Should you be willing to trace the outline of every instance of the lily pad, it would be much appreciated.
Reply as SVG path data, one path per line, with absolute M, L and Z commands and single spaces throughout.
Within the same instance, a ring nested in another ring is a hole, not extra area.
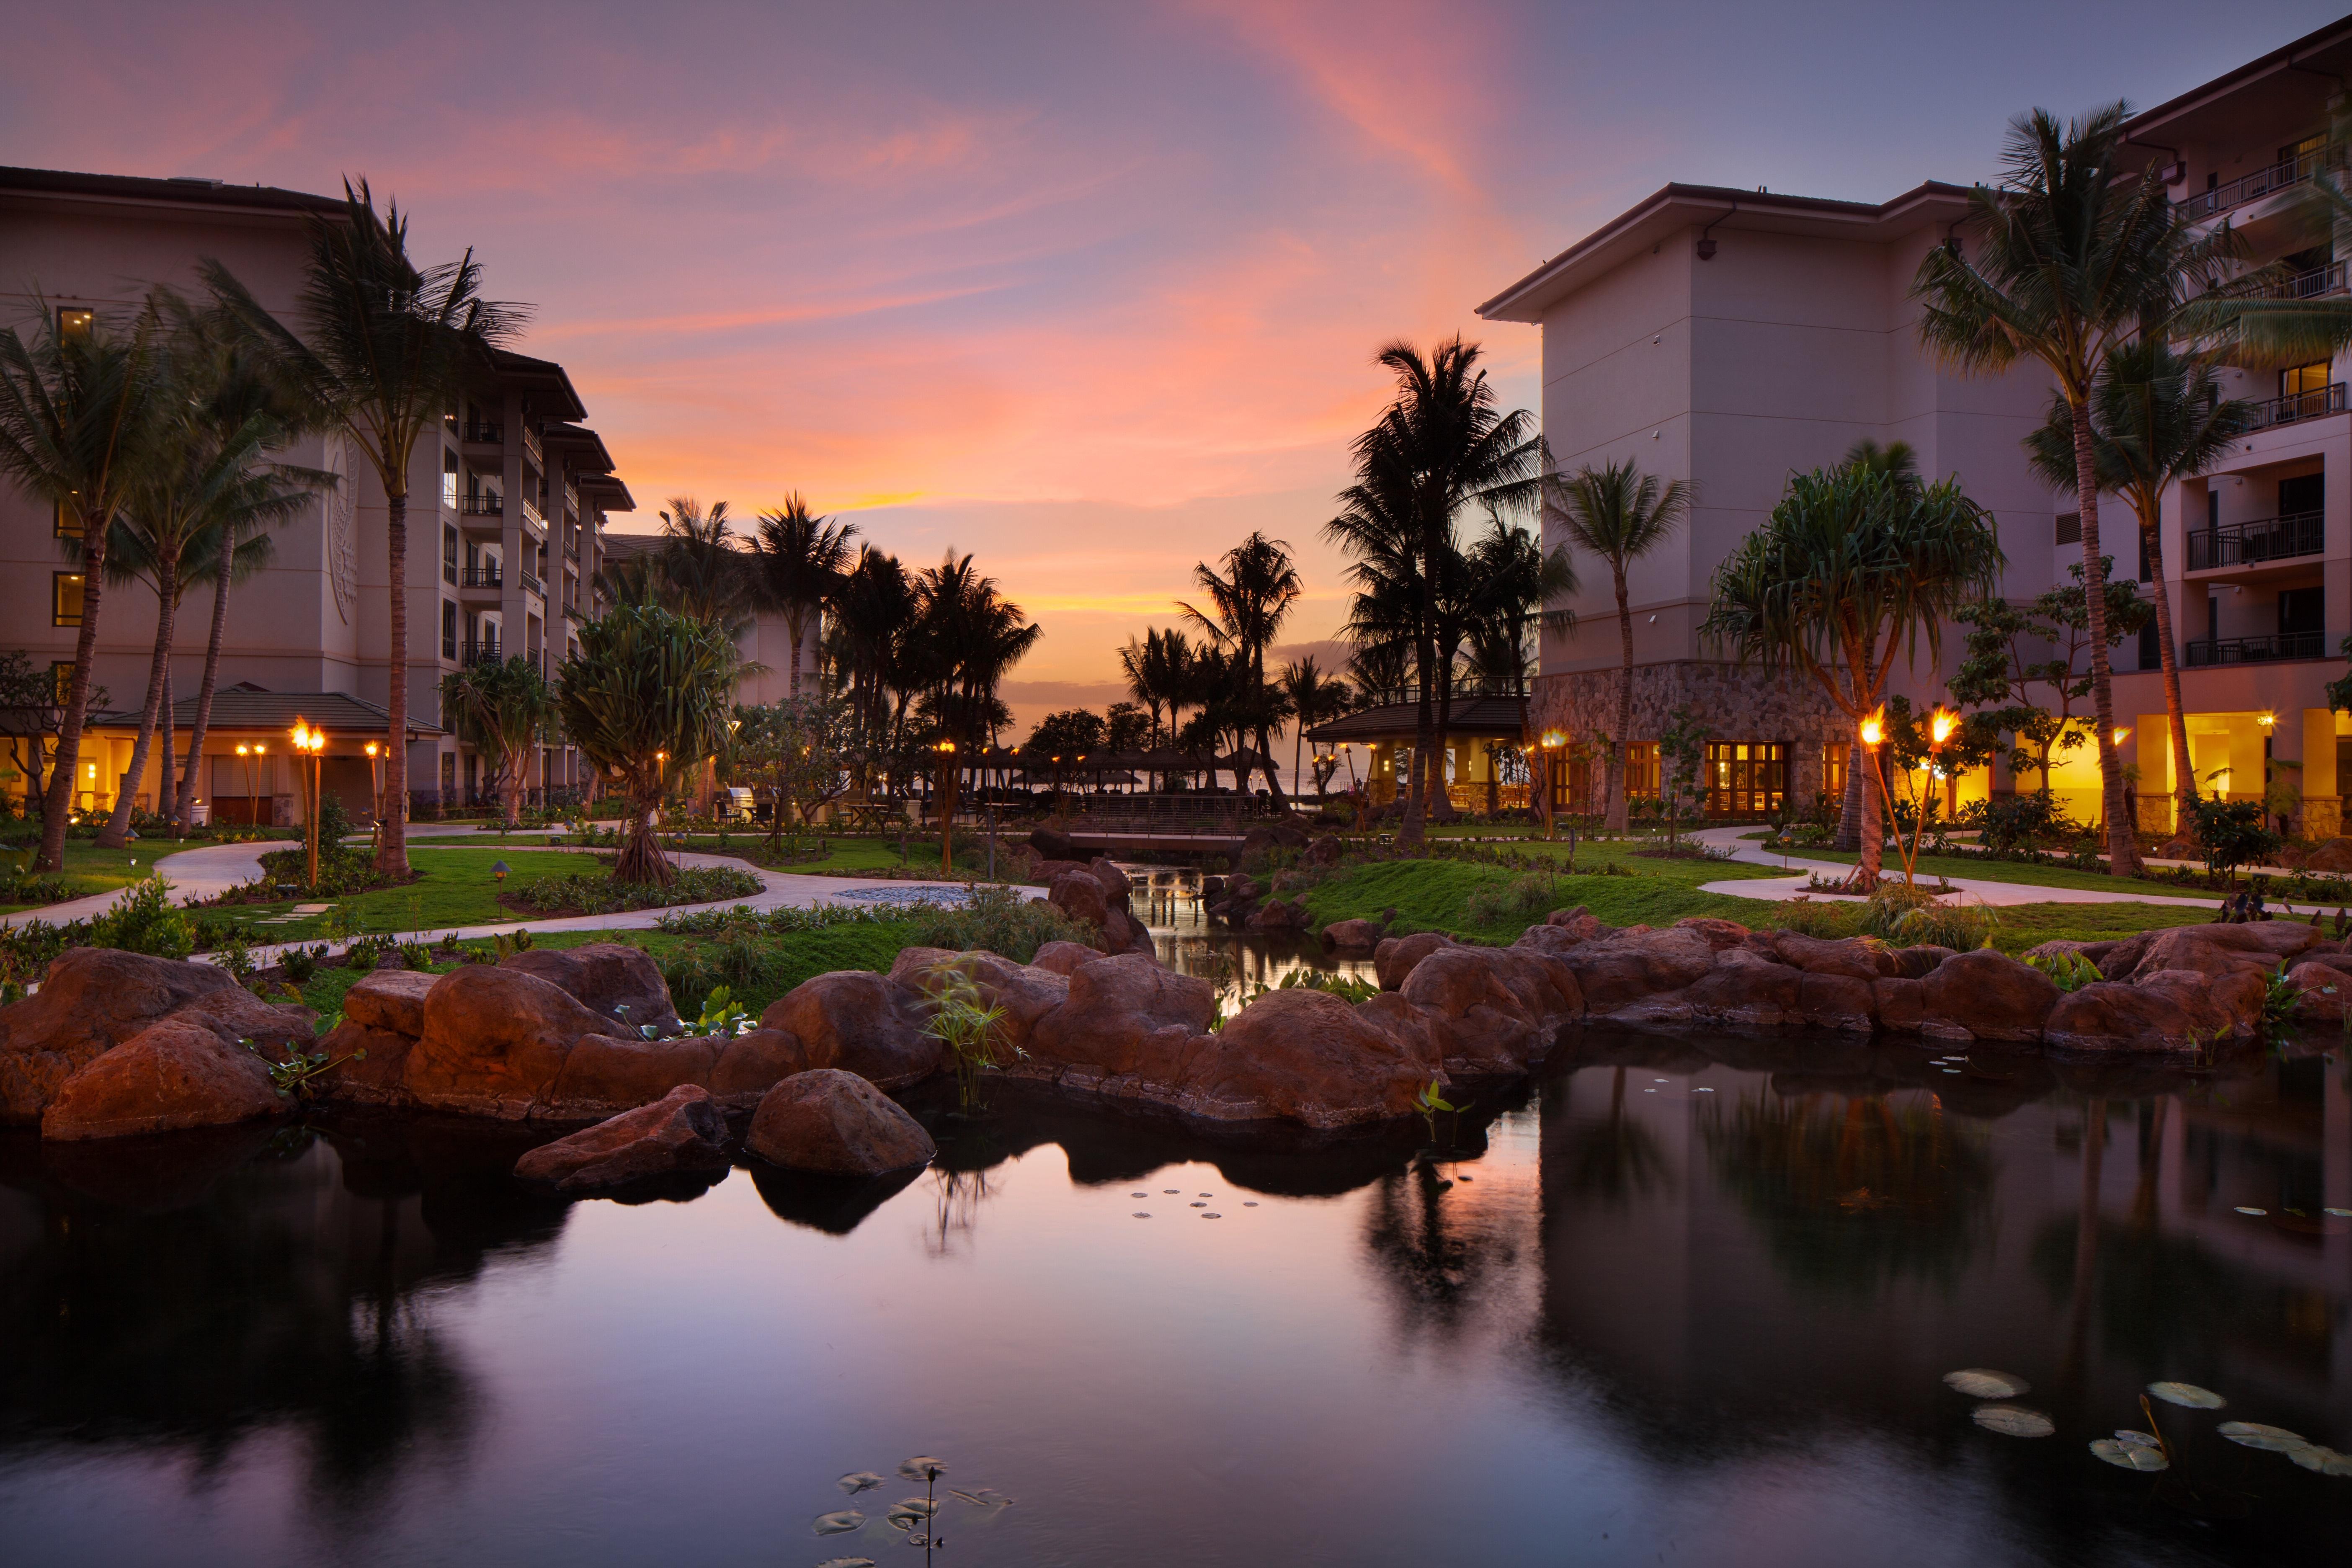
M 984 1508 L 1009 1506 L 1013 1500 L 995 1489 L 983 1487 L 969 1489 L 952 1489 L 950 1495 L 969 1503 Z
M 935 1479 L 948 1468 L 943 1461 L 926 1456 L 918 1456 L 903 1460 L 898 1468 L 898 1473 L 905 1479 L 928 1481 Z
M 824 1563 L 818 1564 L 816 1568 L 877 1568 L 875 1560 L 864 1557 L 842 1557 L 828 1560 Z
M 2160 1471 L 2168 1468 L 2168 1461 L 2159 1450 L 2133 1444 L 2123 1443 L 2112 1438 L 2094 1439 L 2089 1445 L 2091 1452 L 2105 1462 L 2122 1468 L 2146 1472 Z
M 2352 1457 L 2323 1446 L 2310 1445 L 2303 1447 L 2287 1450 L 2288 1457 L 2300 1467 L 2326 1475 L 2339 1477 L 2352 1477 Z
M 2216 1409 L 2223 1407 L 2227 1402 L 2224 1396 L 2200 1386 L 2175 1381 L 2166 1381 L 2148 1384 L 2147 1392 L 2157 1398 L 2174 1405 L 2191 1408 Z
M 2048 1436 L 2054 1433 L 2054 1424 L 2048 1416 L 2037 1411 L 2012 1405 L 1992 1404 L 1979 1406 L 1971 1414 L 1976 1424 L 1990 1431 L 2017 1437 L 2034 1438 Z
M 2264 1216 L 2269 1212 L 2264 1208 L 2252 1206 L 2238 1205 L 2234 1211 L 2239 1214 L 2252 1216 Z
M 2112 1434 L 2116 1440 L 2127 1445 L 2159 1449 L 2163 1447 L 2162 1441 L 2156 1434 L 2135 1429 L 2117 1429 Z
M 853 1496 L 879 1486 L 884 1483 L 885 1478 L 869 1470 L 846 1474 L 838 1479 L 836 1484 L 840 1489 Z
M 2352 1218 L 2352 1208 L 2328 1206 L 2323 1211 L 2329 1215 L 2338 1217 Z
M 2284 1452 L 2311 1446 L 2306 1438 L 2289 1430 L 2258 1423 L 2232 1421 L 2221 1424 L 2216 1429 L 2219 1434 L 2232 1442 L 2258 1449 Z
M 855 1509 L 821 1514 L 812 1522 L 814 1532 L 821 1536 L 849 1532 L 862 1528 L 866 1521 L 866 1516 Z
M 2027 1393 L 2032 1385 L 2025 1380 L 2011 1373 L 1981 1368 L 1971 1368 L 1946 1373 L 1942 1381 L 1956 1391 L 1975 1398 L 2010 1398 Z

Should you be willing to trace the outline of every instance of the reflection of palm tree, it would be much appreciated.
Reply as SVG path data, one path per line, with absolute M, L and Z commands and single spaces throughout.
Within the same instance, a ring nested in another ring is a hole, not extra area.
M 933 1256 L 944 1257 L 952 1252 L 956 1238 L 968 1238 L 976 1231 L 980 1207 L 991 1197 L 988 1171 L 950 1169 L 942 1165 L 934 1169 L 935 1204 L 933 1232 L 927 1244 Z
M 1574 1192 L 1619 1207 L 1672 1184 L 1668 1161 L 1655 1134 L 1641 1122 L 1625 1115 L 1625 1068 L 1621 1065 L 1613 1070 L 1610 1111 L 1601 1122 L 1579 1125 L 1570 1137 L 1566 1177 Z
M 1951 1289 L 1971 1259 L 1989 1218 L 1994 1167 L 1980 1137 L 1956 1135 L 1939 1108 L 1890 1105 L 1883 1095 L 1852 1097 L 1837 1106 L 1811 1094 L 1792 1100 L 1760 1096 L 1705 1112 L 1700 1129 L 1717 1169 L 1759 1225 L 1777 1261 L 1794 1282 L 1864 1295 L 1900 1277 L 1918 1277 Z
M 1408 1170 L 1383 1177 L 1374 1188 L 1367 1223 L 1366 1248 L 1383 1268 L 1383 1277 L 1397 1289 L 1405 1316 L 1412 1325 L 1432 1328 L 1445 1335 L 1456 1332 L 1483 1284 L 1499 1268 L 1507 1268 L 1517 1258 L 1516 1221 L 1494 1223 L 1481 1211 L 1469 1222 L 1448 1211 L 1444 1196 L 1453 1186 L 1432 1163 L 1421 1161 Z

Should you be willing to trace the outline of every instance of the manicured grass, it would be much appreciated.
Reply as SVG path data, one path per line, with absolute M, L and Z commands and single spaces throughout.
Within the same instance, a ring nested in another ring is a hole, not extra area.
M 1916 869 L 1920 876 L 1968 879 L 2005 883 L 2109 892 L 2137 891 L 2167 897 L 2210 898 L 2217 902 L 2221 895 L 2160 879 L 2117 879 L 2104 873 L 2011 861 L 1921 854 Z M 1810 847 L 1791 852 L 1791 858 L 1853 864 L 1857 858 L 1855 852 Z M 1891 849 L 1884 858 L 1884 869 L 1900 875 L 1901 859 Z
M 1532 874 L 1442 859 L 1375 862 L 1342 870 L 1303 894 L 1318 924 L 1349 918 L 1378 918 L 1386 907 L 1397 910 L 1392 931 L 1433 930 L 1490 942 L 1508 942 L 1551 910 L 1583 905 L 1608 925 L 1666 925 L 1689 915 L 1723 918 L 1754 928 L 1778 925 L 1788 918 L 1789 904 L 1699 891 L 1698 883 L 1747 875 L 1774 875 L 1767 868 L 1700 861 L 1649 861 L 1637 857 L 1628 862 L 1643 869 L 1632 878 L 1580 873 L 1558 876 L 1548 888 L 1528 883 L 1531 901 L 1483 921 L 1472 918 L 1468 906 L 1475 892 L 1501 893 Z M 2002 907 L 1994 910 L 1993 946 L 2015 953 L 2052 939 L 2101 940 L 2143 930 L 2204 922 L 2210 912 L 2189 907 L 2120 902 L 2099 904 L 2053 903 Z
M 64 850 L 64 868 L 58 875 L 69 890 L 68 897 L 78 898 L 116 889 L 150 874 L 157 858 L 183 847 L 163 840 L 135 842 L 118 849 L 102 848 L 87 840 L 68 839 Z M 0 903 L 0 914 L 45 908 L 42 904 Z M 0 845 L 11 856 L 37 847 L 36 841 Z

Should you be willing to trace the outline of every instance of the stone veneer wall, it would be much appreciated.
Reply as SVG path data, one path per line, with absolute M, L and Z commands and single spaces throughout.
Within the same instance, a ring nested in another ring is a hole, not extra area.
M 1629 743 L 1654 742 L 1670 725 L 1672 710 L 1686 704 L 1717 741 L 1780 742 L 1789 745 L 1790 805 L 1809 808 L 1819 793 L 1823 743 L 1852 741 L 1852 724 L 1814 681 L 1789 673 L 1771 675 L 1727 663 L 1692 660 L 1634 667 Z M 1529 721 L 1533 732 L 1555 728 L 1579 739 L 1613 731 L 1622 670 L 1607 669 L 1538 676 L 1530 704 Z

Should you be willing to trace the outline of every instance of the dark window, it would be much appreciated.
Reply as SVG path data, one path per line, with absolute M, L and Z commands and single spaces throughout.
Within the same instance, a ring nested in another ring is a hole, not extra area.
M 79 627 L 82 621 L 85 579 L 81 573 L 53 573 L 53 626 L 60 627 Z
M 442 621 L 441 629 L 443 658 L 454 661 L 457 657 L 457 641 L 458 612 L 456 603 L 444 600 L 442 604 Z
M 2144 671 L 2158 668 L 2160 665 L 2160 648 L 2158 641 L 2158 628 L 2152 619 L 2141 628 L 2138 637 L 2137 668 Z
M 2323 632 L 2325 628 L 2325 587 L 2315 585 L 2306 587 L 2282 589 L 2278 595 L 2278 628 L 2281 633 Z
M 454 585 L 458 582 L 459 535 L 456 528 L 445 524 L 442 558 L 442 572 L 446 582 Z
M 2080 544 L 2082 541 L 2081 517 L 2076 513 L 2058 515 L 2055 527 L 2055 542 L 2059 545 Z
M 1707 742 L 1706 752 L 1707 796 L 1706 809 L 1709 816 L 1748 817 L 1769 816 L 1781 810 L 1786 795 L 1787 747 L 1780 742 Z
M 2280 479 L 2278 486 L 2278 515 L 2284 518 L 2325 510 L 2325 474 L 2311 474 Z

